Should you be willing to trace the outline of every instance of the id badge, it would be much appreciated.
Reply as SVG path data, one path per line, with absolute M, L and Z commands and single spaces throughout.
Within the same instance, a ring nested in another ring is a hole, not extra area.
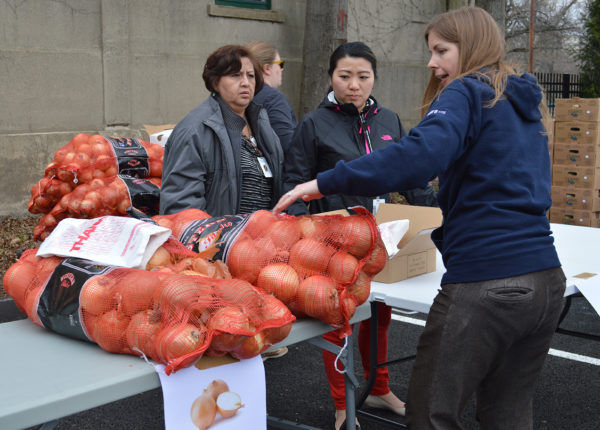
M 385 203 L 385 199 L 378 198 L 374 198 L 376 199 L 373 199 L 373 215 L 376 215 L 378 208 L 380 204 Z
M 273 176 L 272 172 L 265 157 L 257 157 L 258 162 L 260 167 L 263 174 L 266 178 L 272 178 Z

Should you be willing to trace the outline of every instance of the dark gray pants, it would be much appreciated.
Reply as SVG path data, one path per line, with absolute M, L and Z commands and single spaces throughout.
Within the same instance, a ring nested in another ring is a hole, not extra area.
M 561 267 L 514 277 L 481 282 L 443 285 L 430 310 L 424 330 L 420 338 L 407 396 L 407 423 L 410 430 L 448 430 L 461 429 L 460 416 L 465 405 L 473 393 L 477 392 L 477 414 L 482 429 L 522 430 L 532 428 L 532 396 L 536 381 L 541 371 L 560 314 L 565 286 L 565 278 Z

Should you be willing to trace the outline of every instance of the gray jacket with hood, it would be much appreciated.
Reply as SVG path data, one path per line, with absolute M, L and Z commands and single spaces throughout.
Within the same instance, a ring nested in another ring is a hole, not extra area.
M 239 213 L 241 179 L 240 156 L 241 132 L 245 124 L 243 118 L 235 114 L 218 95 L 212 95 L 177 124 L 170 136 L 165 147 L 160 203 L 160 214 L 171 214 L 190 208 L 200 209 L 212 216 L 235 214 Z M 276 203 L 281 191 L 283 164 L 283 153 L 277 136 L 270 125 L 266 111 L 252 101 L 246 110 L 246 115 L 251 126 L 259 148 L 268 162 L 273 174 L 273 185 L 272 206 Z

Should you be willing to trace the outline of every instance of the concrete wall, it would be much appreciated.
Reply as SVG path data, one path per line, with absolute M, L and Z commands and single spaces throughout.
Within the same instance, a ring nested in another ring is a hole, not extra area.
M 4 174 L 0 186 L 0 216 L 25 214 L 31 186 L 41 179 L 45 167 L 56 151 L 79 132 L 146 138 L 142 124 L 175 123 L 208 96 L 201 75 L 206 57 L 219 46 L 259 39 L 274 41 L 286 62 L 282 90 L 297 110 L 299 105 L 306 0 L 272 0 L 272 12 L 259 12 L 235 8 L 224 9 L 215 6 L 213 0 L 64 0 L 60 1 L 6 0 L 0 3 L 0 85 L 0 170 Z M 348 40 L 364 40 L 374 49 L 379 59 L 379 77 L 374 94 L 383 105 L 398 112 L 407 127 L 418 122 L 418 107 L 428 74 L 425 67 L 427 52 L 422 36 L 423 25 L 430 17 L 445 10 L 446 1 L 349 0 L 348 5 Z

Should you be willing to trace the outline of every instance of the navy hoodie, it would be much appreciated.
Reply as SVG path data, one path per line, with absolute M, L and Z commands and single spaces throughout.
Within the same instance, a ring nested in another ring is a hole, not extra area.
M 431 105 L 425 117 L 406 137 L 374 153 L 349 162 L 338 162 L 336 167 L 317 176 L 319 189 L 323 194 L 342 193 L 365 195 L 415 187 L 438 176 L 440 184 L 438 200 L 444 219 L 442 226 L 432 233 L 432 239 L 442 254 L 446 270 L 441 283 L 473 282 L 516 276 L 560 266 L 546 214 L 550 206 L 551 170 L 547 139 L 544 134 L 538 107 L 542 96 L 534 77 L 527 75 L 509 77 L 503 98 L 490 108 L 489 103 L 494 97 L 493 88 L 482 78 L 472 75 L 452 81 Z

